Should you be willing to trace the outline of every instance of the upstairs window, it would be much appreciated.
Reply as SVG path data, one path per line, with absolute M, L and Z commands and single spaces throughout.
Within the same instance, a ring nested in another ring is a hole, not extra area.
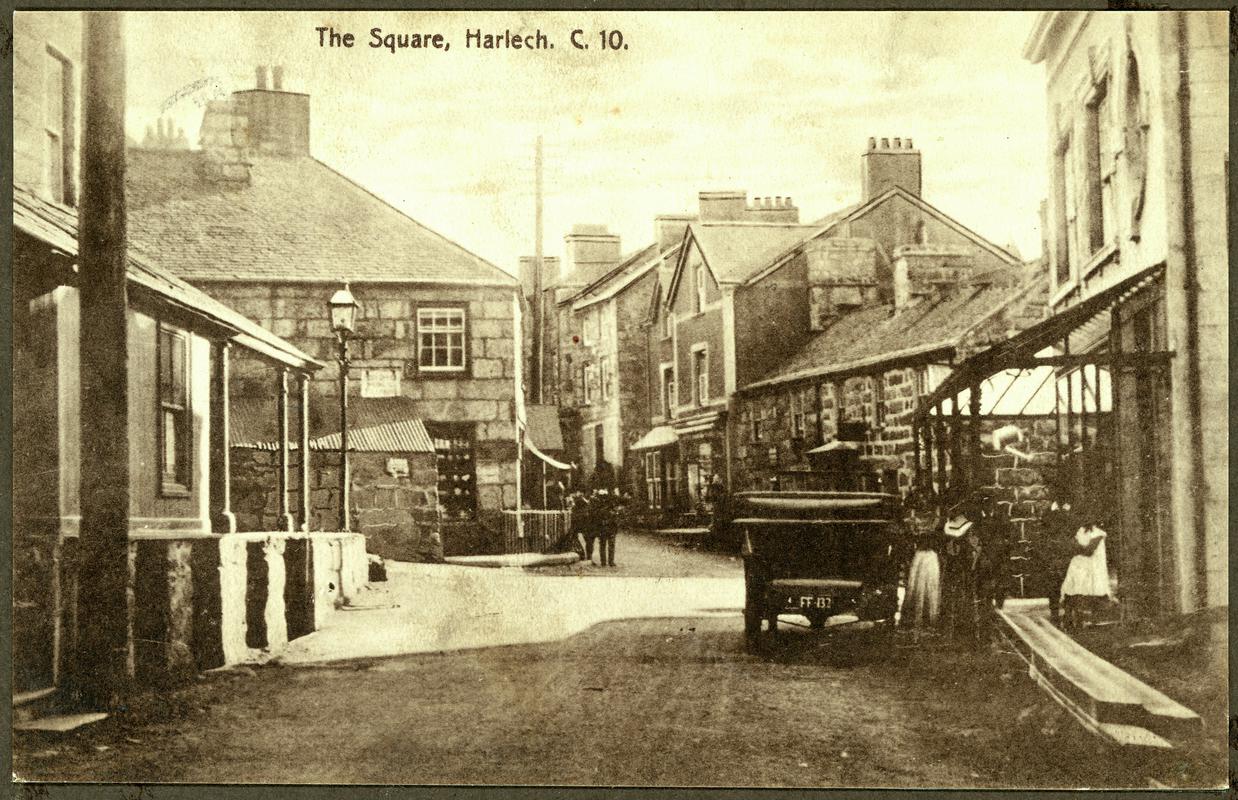
M 1055 154 L 1053 180 L 1054 203 L 1055 207 L 1054 240 L 1055 285 L 1060 287 L 1071 282 L 1073 275 L 1072 265 L 1077 254 L 1076 223 L 1077 219 L 1071 139 L 1069 135 L 1062 139 Z
M 666 365 L 662 367 L 662 389 L 663 411 L 665 417 L 670 418 L 673 414 L 673 410 L 676 403 L 676 387 L 674 369 L 672 365 Z
M 708 351 L 704 346 L 700 346 L 692 352 L 693 364 L 693 378 L 697 405 L 704 405 L 709 399 Z
M 1086 107 L 1085 144 L 1086 168 L 1085 181 L 1082 187 L 1086 197 L 1087 223 L 1087 256 L 1097 253 L 1113 238 L 1112 162 L 1110 118 L 1110 103 L 1107 82 L 1102 81 L 1096 87 Z
M 790 399 L 791 433 L 792 438 L 799 439 L 804 438 L 805 430 L 805 411 L 803 394 L 798 390 L 791 392 Z
M 600 380 L 600 396 L 603 401 L 610 399 L 614 393 L 614 376 L 613 361 L 609 355 L 604 355 L 599 358 Z
M 698 314 L 704 311 L 706 304 L 707 271 L 704 264 L 698 264 L 695 268 L 695 273 L 694 277 L 696 293 L 696 301 L 695 310 Z
M 872 389 L 873 407 L 872 414 L 874 427 L 881 427 L 885 425 L 886 412 L 884 376 L 879 374 L 872 378 Z
M 597 393 L 598 373 L 597 366 L 591 364 L 582 368 L 582 389 L 581 393 L 582 399 L 584 405 L 589 405 L 593 403 Z
M 72 66 L 68 60 L 49 49 L 44 55 L 44 93 L 43 108 L 45 181 L 50 199 L 56 202 L 72 205 L 72 171 L 73 115 L 74 107 Z
M 161 471 L 161 494 L 173 496 L 187 494 L 190 484 L 191 432 L 187 385 L 187 337 L 183 332 L 160 326 L 157 343 L 159 408 L 158 429 Z
M 662 335 L 664 339 L 669 339 L 673 337 L 674 319 L 673 313 L 668 309 L 666 309 L 663 318 L 663 326 Z
M 418 370 L 432 372 L 454 372 L 463 371 L 465 367 L 465 311 L 460 308 L 420 308 L 417 313 L 418 343 Z

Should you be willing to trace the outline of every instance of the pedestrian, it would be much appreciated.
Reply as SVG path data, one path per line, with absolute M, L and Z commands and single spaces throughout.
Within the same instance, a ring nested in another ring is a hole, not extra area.
M 977 634 L 984 634 L 989 630 L 994 619 L 994 610 L 1002 608 L 1009 593 L 1010 561 L 1010 547 L 1008 533 L 1008 517 L 1002 513 L 987 492 L 979 491 L 975 497 L 975 506 L 979 515 L 975 531 L 979 539 L 980 549 L 976 563 L 976 608 Z
M 971 499 L 956 490 L 948 495 L 944 524 L 942 530 L 944 537 L 942 576 L 943 620 L 946 631 L 958 639 L 974 639 L 978 633 L 976 570 L 982 543 L 975 523 L 980 519 L 979 510 Z
M 931 492 L 915 496 L 910 505 L 909 526 L 914 548 L 907 571 L 906 589 L 899 619 L 899 625 L 913 631 L 913 640 L 918 641 L 924 633 L 931 631 L 938 625 L 941 608 L 941 569 L 939 551 L 943 544 Z
M 606 460 L 600 460 L 590 481 L 591 500 L 594 510 L 593 529 L 600 542 L 599 558 L 602 566 L 615 567 L 615 547 L 618 529 L 618 518 L 622 503 L 620 492 L 613 467 Z M 592 542 L 588 548 L 592 552 Z
M 1086 509 L 1080 512 L 1080 525 L 1075 534 L 1074 540 L 1078 549 L 1071 559 L 1061 586 L 1060 595 L 1067 628 L 1078 628 L 1083 618 L 1093 616 L 1102 602 L 1113 600 L 1108 571 L 1107 556 L 1105 546 L 1106 532 L 1097 525 L 1093 516 Z
M 568 506 L 571 512 L 571 526 L 576 541 L 578 553 L 583 561 L 592 562 L 594 546 L 597 537 L 594 519 L 594 508 L 588 493 L 577 491 L 569 495 Z
M 1031 597 L 1043 597 L 1048 599 L 1051 621 L 1061 627 L 1062 621 L 1061 590 L 1071 559 L 1081 552 L 1075 538 L 1080 525 L 1073 506 L 1073 493 L 1067 483 L 1052 488 L 1053 499 L 1041 518 L 1041 545 L 1037 548 L 1030 576 L 1031 580 L 1026 582 L 1026 596 Z

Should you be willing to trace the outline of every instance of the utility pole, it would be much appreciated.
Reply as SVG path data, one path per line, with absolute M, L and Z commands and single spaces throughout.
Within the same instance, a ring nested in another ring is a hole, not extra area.
M 125 172 L 125 59 L 120 12 L 84 12 L 84 119 L 81 154 L 81 203 L 79 216 L 81 437 L 78 633 L 69 676 L 70 697 L 85 708 L 114 708 L 130 687 L 127 663 L 127 603 L 130 476 L 129 472 Z
M 540 133 L 536 139 L 535 162 L 535 272 L 533 284 L 535 297 L 534 308 L 534 337 L 533 341 L 534 357 L 534 402 L 542 404 L 544 396 L 544 319 L 543 276 L 544 264 L 543 241 L 543 141 Z

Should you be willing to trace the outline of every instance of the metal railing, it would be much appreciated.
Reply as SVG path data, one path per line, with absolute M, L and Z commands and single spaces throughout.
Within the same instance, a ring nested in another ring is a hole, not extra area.
M 532 553 L 550 552 L 556 548 L 570 547 L 571 521 L 571 510 L 560 510 L 519 509 L 521 510 L 503 510 L 502 515 L 503 554 Z

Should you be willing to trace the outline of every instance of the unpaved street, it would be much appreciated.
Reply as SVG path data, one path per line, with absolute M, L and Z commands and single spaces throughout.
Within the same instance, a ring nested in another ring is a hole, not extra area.
M 791 628 L 782 647 L 764 659 L 744 651 L 738 612 L 719 609 L 692 616 L 648 616 L 592 624 L 555 641 L 259 668 L 212 674 L 195 685 L 66 738 L 23 734 L 18 740 L 15 771 L 25 778 L 118 781 L 345 783 L 479 783 L 842 786 L 1022 786 L 1147 785 L 1150 765 L 1127 754 L 1107 752 L 1032 690 L 1014 657 L 1002 653 L 878 647 L 866 632 L 841 628 L 819 635 Z M 712 580 L 739 581 L 736 561 L 627 535 L 627 576 L 585 565 L 577 578 L 475 569 L 468 573 L 485 584 L 555 586 L 564 603 L 578 602 L 607 583 L 616 591 L 629 579 L 647 593 L 667 584 L 634 574 L 642 562 L 660 570 L 713 571 Z M 363 619 L 366 611 L 339 612 L 345 620 Z M 1174 771 L 1160 764 L 1161 780 Z

